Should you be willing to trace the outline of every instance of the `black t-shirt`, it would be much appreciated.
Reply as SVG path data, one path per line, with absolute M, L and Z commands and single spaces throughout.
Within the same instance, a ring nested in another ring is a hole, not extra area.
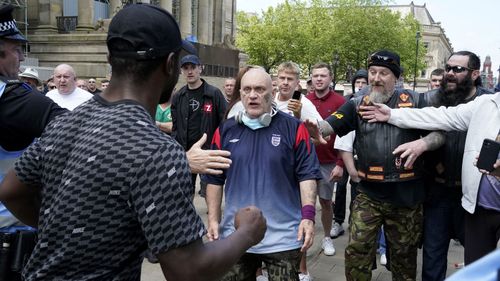
M 195 89 L 187 89 L 188 107 L 188 127 L 187 134 L 188 138 L 187 141 L 188 145 L 187 149 L 190 149 L 192 145 L 198 141 L 201 137 L 203 133 L 201 129 L 201 121 L 203 114 L 202 112 L 203 108 L 203 95 L 204 83 L 202 83 L 201 86 Z
M 371 182 L 362 180 L 358 186 L 359 190 L 363 191 L 371 198 L 384 202 L 392 203 L 397 206 L 408 207 L 414 206 L 419 203 L 423 202 L 425 194 L 424 185 L 422 180 L 415 180 L 400 182 L 393 182 L 389 183 L 385 182 Z M 358 129 L 358 125 L 357 118 L 361 118 L 358 113 L 357 107 L 354 100 L 349 100 L 334 113 L 329 117 L 326 120 L 334 130 L 338 136 L 343 136 L 352 131 Z
M 68 112 L 68 110 L 60 107 L 50 99 L 36 91 L 32 90 L 27 84 L 19 84 L 15 89 L 7 90 L 0 96 L 0 146 L 9 151 L 17 151 L 26 148 L 35 138 L 40 136 L 46 126 L 55 116 Z

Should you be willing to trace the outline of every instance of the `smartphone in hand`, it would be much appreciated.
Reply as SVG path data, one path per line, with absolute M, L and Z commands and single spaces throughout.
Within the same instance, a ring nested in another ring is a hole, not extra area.
M 490 139 L 485 139 L 481 148 L 477 163 L 477 168 L 485 170 L 491 172 L 495 169 L 494 168 L 493 166 L 497 159 L 498 159 L 498 155 L 500 151 L 500 143 Z
M 294 91 L 293 96 L 292 94 L 292 99 L 299 100 L 301 99 L 301 91 Z

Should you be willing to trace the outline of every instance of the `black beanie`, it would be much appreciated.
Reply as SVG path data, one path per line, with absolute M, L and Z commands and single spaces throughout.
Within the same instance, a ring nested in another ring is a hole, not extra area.
M 401 73 L 400 60 L 400 58 L 398 54 L 385 50 L 380 50 L 371 55 L 368 59 L 368 66 L 380 66 L 389 68 L 397 78 L 399 78 Z

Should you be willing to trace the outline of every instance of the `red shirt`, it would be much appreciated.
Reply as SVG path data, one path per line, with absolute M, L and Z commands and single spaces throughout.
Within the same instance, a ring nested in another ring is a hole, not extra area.
M 326 95 L 319 99 L 314 92 L 308 93 L 307 97 L 315 106 L 317 110 L 323 119 L 327 118 L 345 103 L 344 97 L 336 93 L 331 89 Z M 339 166 L 344 167 L 343 162 L 334 148 L 333 149 L 336 135 L 332 134 L 327 144 L 321 145 L 321 144 L 316 146 L 316 150 L 320 164 L 327 164 L 334 163 Z

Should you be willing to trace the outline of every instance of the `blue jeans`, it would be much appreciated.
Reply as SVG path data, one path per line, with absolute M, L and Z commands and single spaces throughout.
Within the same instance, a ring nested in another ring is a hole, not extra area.
M 456 186 L 457 190 L 450 189 L 438 184 L 431 186 L 432 189 L 430 198 L 424 203 L 424 221 L 422 279 L 423 281 L 436 280 L 443 280 L 446 278 L 447 262 L 447 257 L 450 240 L 457 237 L 464 246 L 464 226 L 465 212 L 461 205 L 461 188 Z

